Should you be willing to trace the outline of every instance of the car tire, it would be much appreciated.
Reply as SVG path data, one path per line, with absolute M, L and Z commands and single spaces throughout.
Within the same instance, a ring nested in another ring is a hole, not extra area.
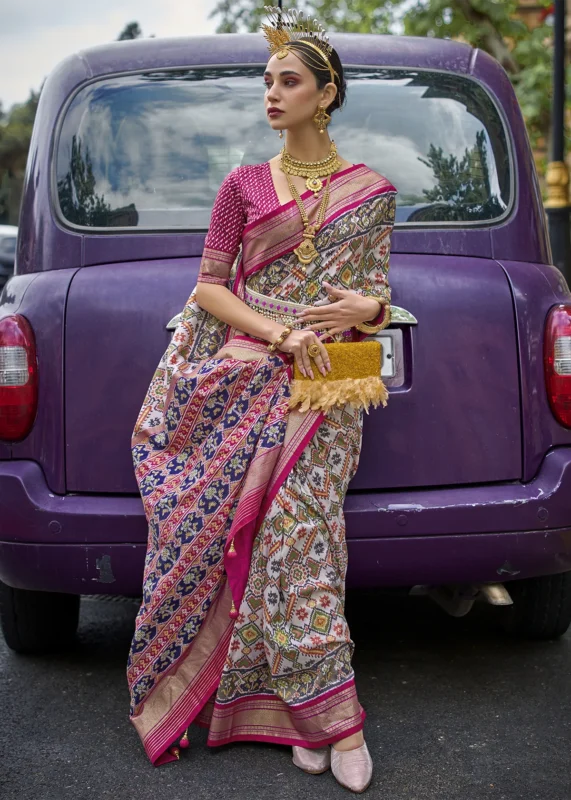
M 80 596 L 67 594 L 16 589 L 9 586 L 0 581 L 0 625 L 6 642 L 9 648 L 19 654 L 40 654 L 64 650 L 73 643 L 79 622 Z
M 565 634 L 571 625 L 571 572 L 510 582 L 505 585 L 513 600 L 513 605 L 505 608 L 502 622 L 504 630 L 510 634 L 517 637 L 536 640 L 553 640 Z

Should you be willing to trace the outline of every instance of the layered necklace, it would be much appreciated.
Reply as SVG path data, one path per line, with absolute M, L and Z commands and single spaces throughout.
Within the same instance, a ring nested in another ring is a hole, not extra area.
M 310 264 L 318 255 L 313 240 L 324 221 L 330 195 L 330 185 L 331 175 L 340 169 L 341 165 L 334 142 L 332 141 L 329 155 L 320 161 L 314 162 L 305 162 L 295 159 L 283 148 L 281 152 L 281 158 L 280 167 L 285 174 L 291 194 L 298 207 L 304 227 L 302 243 L 293 251 L 299 260 L 302 270 L 306 272 L 306 265 Z M 306 186 L 309 191 L 313 191 L 316 198 L 323 187 L 323 179 L 325 179 L 325 188 L 314 223 L 310 222 L 309 217 L 299 193 L 291 178 L 292 175 L 306 178 Z

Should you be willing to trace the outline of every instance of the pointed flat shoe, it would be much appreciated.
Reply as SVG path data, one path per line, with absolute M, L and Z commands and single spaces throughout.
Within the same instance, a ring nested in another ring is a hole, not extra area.
M 331 759 L 331 769 L 335 778 L 340 785 L 349 790 L 356 793 L 364 792 L 370 784 L 372 779 L 372 761 L 366 744 L 363 744 L 361 747 L 347 751 L 338 751 L 332 748 Z
M 322 774 L 330 768 L 331 760 L 330 748 L 311 749 L 297 746 L 292 746 L 293 756 L 293 763 L 302 770 L 310 774 Z

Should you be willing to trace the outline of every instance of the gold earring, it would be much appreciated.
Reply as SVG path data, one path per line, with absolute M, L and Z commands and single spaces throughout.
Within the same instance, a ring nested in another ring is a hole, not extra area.
M 278 136 L 279 134 L 279 138 L 282 139 L 283 137 L 283 130 L 280 130 Z
M 323 107 L 319 106 L 313 119 L 318 128 L 320 133 L 324 133 L 327 126 L 331 120 L 331 116 L 327 113 Z

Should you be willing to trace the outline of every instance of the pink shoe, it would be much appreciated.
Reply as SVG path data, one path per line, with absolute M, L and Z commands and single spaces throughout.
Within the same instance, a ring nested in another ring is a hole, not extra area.
M 354 792 L 359 793 L 363 792 L 367 789 L 371 782 L 372 776 L 372 759 L 365 743 L 361 747 L 344 752 L 338 751 L 333 747 L 331 757 L 331 768 L 334 776 L 340 785 Z
M 326 771 L 330 768 L 331 758 L 329 747 L 317 749 L 311 749 L 298 746 L 293 746 L 293 763 L 302 770 L 310 774 L 320 774 Z

